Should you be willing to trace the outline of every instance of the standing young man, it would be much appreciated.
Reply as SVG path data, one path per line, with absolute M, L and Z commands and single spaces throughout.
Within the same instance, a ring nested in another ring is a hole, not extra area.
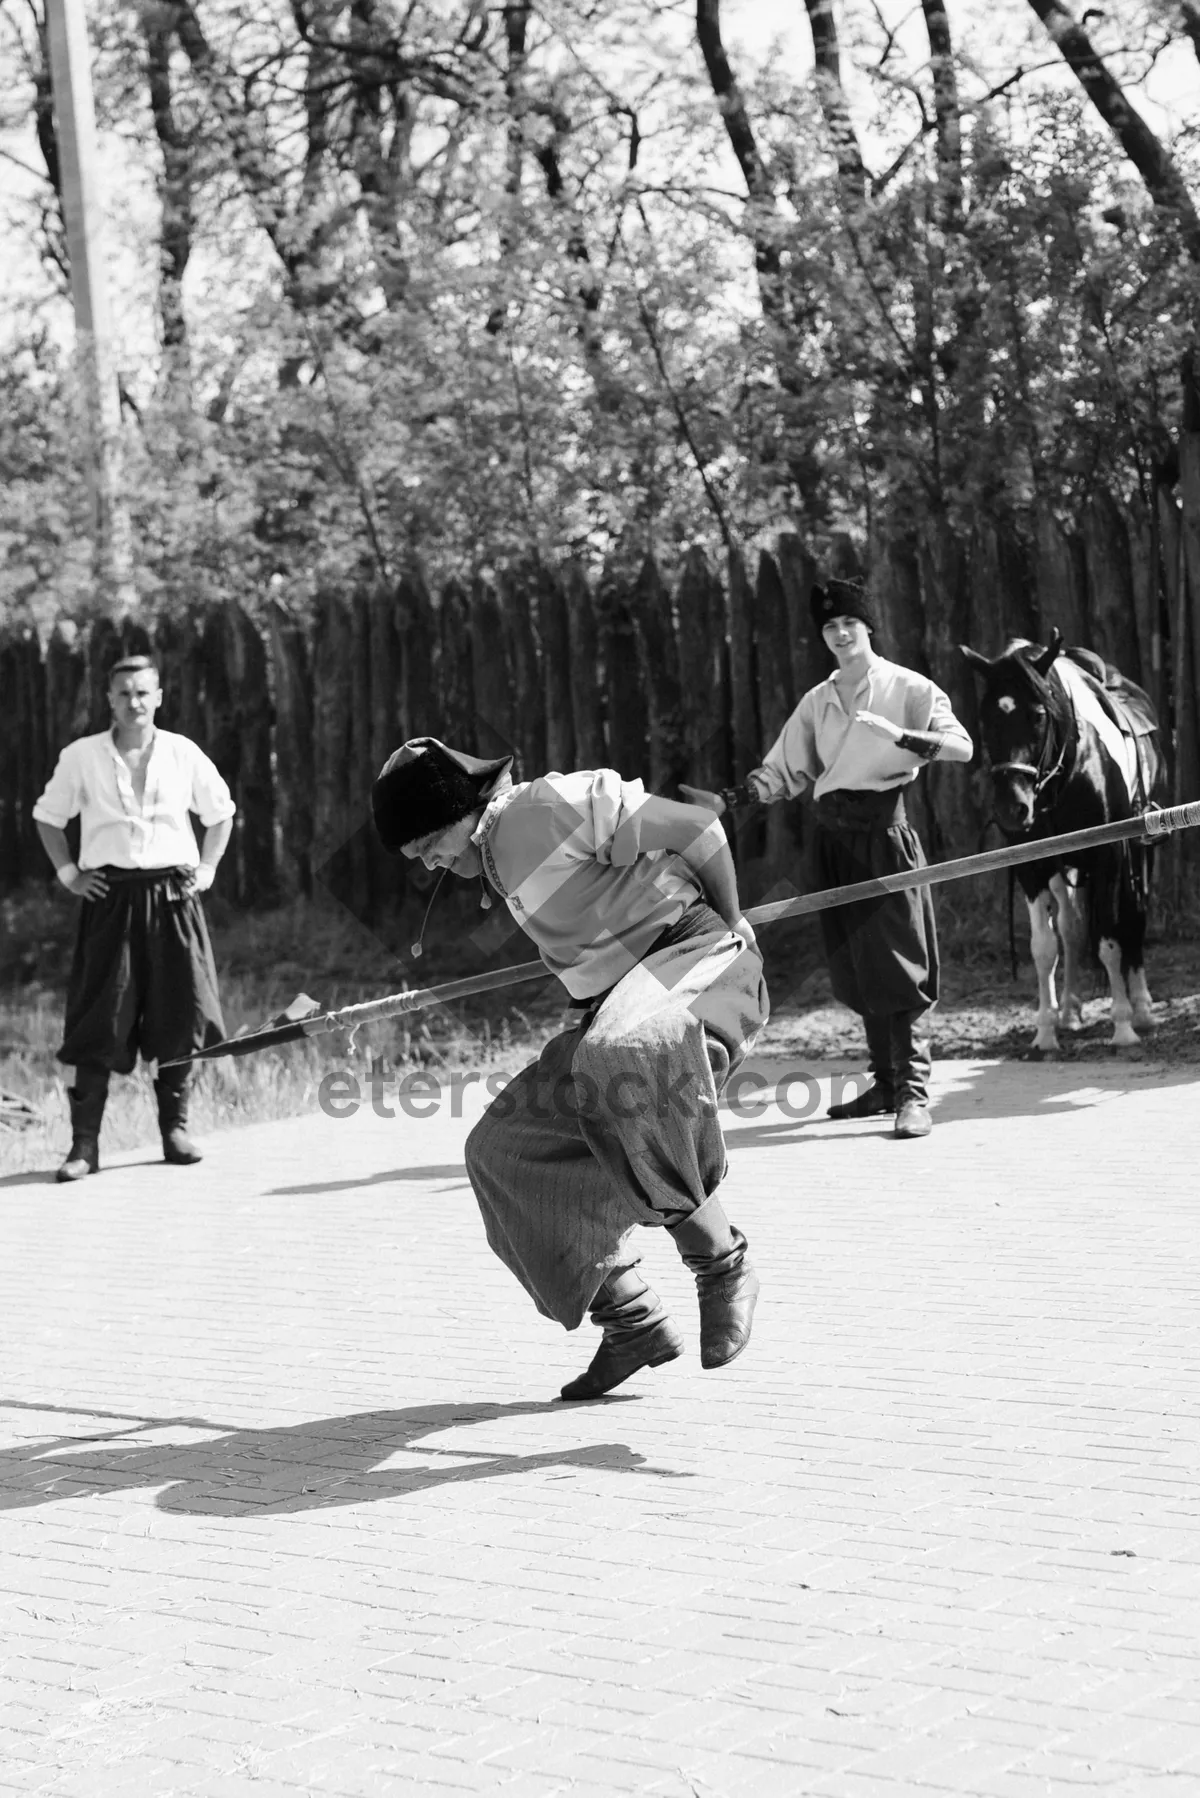
M 140 1052 L 147 1061 L 187 1055 L 224 1037 L 215 968 L 200 897 L 211 885 L 231 832 L 236 805 L 213 762 L 187 737 L 157 728 L 155 718 L 162 696 L 157 668 L 147 656 L 133 656 L 116 663 L 108 678 L 112 728 L 67 744 L 32 815 L 63 888 L 83 901 L 68 988 L 64 1037 L 57 1059 L 76 1068 L 70 1095 L 72 1143 L 57 1179 L 74 1181 L 98 1170 L 98 1141 L 111 1072 L 131 1073 Z M 165 1160 L 186 1165 L 202 1158 L 186 1133 L 189 1067 L 161 1070 L 154 1081 Z M 79 861 L 72 861 L 64 826 L 80 816 Z M 199 853 L 189 817 L 193 810 L 206 828 Z
M 597 1399 L 641 1369 L 675 1359 L 684 1340 L 638 1269 L 637 1226 L 665 1226 L 698 1284 L 702 1367 L 730 1362 L 748 1342 L 758 1287 L 742 1233 L 728 1222 L 717 1193 L 727 1167 L 717 1105 L 721 1089 L 767 1018 L 766 990 L 753 931 L 742 915 L 725 833 L 711 812 L 650 797 L 611 768 L 545 777 L 513 786 L 509 758 L 483 762 L 429 738 L 416 738 L 393 754 L 372 788 L 373 813 L 384 846 L 464 877 L 478 875 L 505 903 L 570 996 L 578 1018 L 504 1089 L 469 1135 L 465 1157 L 490 1244 L 545 1314 L 574 1330 L 588 1311 L 604 1335 L 589 1369 L 562 1389 L 564 1399 Z
M 816 888 L 844 885 L 925 865 L 923 849 L 905 814 L 904 791 L 925 764 L 935 759 L 966 763 L 972 755 L 971 739 L 955 717 L 946 694 L 926 677 L 882 658 L 873 647 L 875 619 L 864 590 L 857 582 L 835 579 L 812 590 L 812 616 L 838 666 L 828 679 L 806 693 L 766 756 L 741 785 L 717 795 L 686 787 L 682 791 L 720 812 L 753 802 L 772 803 L 811 791 L 816 811 L 813 859 Z M 932 1129 L 927 1097 L 931 1047 L 924 1024 L 938 994 L 939 965 L 934 915 L 928 888 L 830 909 L 819 914 L 834 996 L 863 1016 L 874 1083 L 854 1100 L 830 1107 L 832 1118 L 857 1118 L 896 1113 L 895 1134 L 901 1138 L 923 1137 Z

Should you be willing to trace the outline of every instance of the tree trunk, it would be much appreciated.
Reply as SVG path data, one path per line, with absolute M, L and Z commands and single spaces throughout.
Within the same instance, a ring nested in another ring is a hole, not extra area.
M 930 63 L 934 93 L 934 107 L 937 132 L 938 200 L 937 211 L 939 227 L 955 230 L 961 222 L 963 185 L 961 115 L 950 27 L 944 0 L 922 0 L 930 51 Z
M 818 98 L 832 145 L 841 186 L 851 210 L 862 208 L 866 198 L 867 182 L 860 148 L 842 82 L 837 24 L 832 0 L 805 0 L 814 48 L 814 72 Z
M 191 254 L 193 218 L 192 157 L 190 135 L 180 127 L 172 100 L 171 59 L 174 36 L 170 6 L 147 8 L 141 15 L 146 47 L 150 109 L 162 158 L 159 196 L 161 212 L 158 296 L 164 354 L 159 386 L 169 403 L 190 411 L 191 395 L 190 351 L 183 299 L 183 279 Z
M 1191 652 L 1190 660 L 1180 656 L 1177 704 L 1191 722 L 1191 739 L 1196 752 L 1187 775 L 1186 799 L 1200 799 L 1200 748 L 1197 707 L 1200 700 L 1200 386 L 1193 358 L 1189 357 L 1184 372 L 1184 406 L 1179 440 L 1180 476 L 1181 586 L 1187 590 L 1179 595 L 1179 614 L 1186 616 Z M 1195 862 L 1198 853 L 1193 848 L 1189 859 Z
M 1200 261 L 1200 221 L 1177 163 L 1138 113 L 1093 46 L 1087 33 L 1058 0 L 1029 0 L 1095 108 L 1114 133 L 1127 157 L 1133 162 L 1156 204 L 1176 221 L 1191 259 Z

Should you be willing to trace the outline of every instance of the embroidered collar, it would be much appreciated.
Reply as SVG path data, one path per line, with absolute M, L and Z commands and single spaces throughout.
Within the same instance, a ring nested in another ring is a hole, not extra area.
M 486 879 L 500 897 L 506 900 L 509 895 L 497 872 L 491 847 L 490 836 L 497 819 L 515 796 L 517 789 L 513 784 L 509 784 L 493 796 L 486 806 L 478 827 L 469 840 L 478 847 Z

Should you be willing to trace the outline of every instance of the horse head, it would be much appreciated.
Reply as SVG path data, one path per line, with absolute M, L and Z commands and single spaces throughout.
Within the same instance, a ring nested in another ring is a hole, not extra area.
M 980 731 L 989 766 L 996 819 L 1007 833 L 1024 834 L 1032 828 L 1048 788 L 1063 765 L 1065 716 L 1061 698 L 1047 678 L 1064 642 L 1056 628 L 1047 647 L 1015 639 L 998 658 L 989 659 L 965 644 L 959 649 L 981 679 Z

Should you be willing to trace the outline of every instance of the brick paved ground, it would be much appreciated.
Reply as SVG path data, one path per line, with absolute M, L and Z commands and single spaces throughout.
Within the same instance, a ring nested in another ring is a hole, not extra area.
M 728 1207 L 749 1233 L 766 1282 L 753 1349 L 732 1369 L 702 1376 L 694 1358 L 641 1377 L 628 1397 L 580 1408 L 551 1402 L 593 1346 L 539 1319 L 485 1246 L 461 1165 L 467 1118 L 305 1120 L 211 1138 L 202 1169 L 172 1170 L 138 1156 L 73 1190 L 27 1180 L 1 1183 L 0 1791 L 88 1798 L 506 1791 L 524 1798 L 652 1793 L 668 1798 L 933 1794 L 1200 1793 L 1200 1517 L 1197 1510 L 1197 1088 L 1183 1069 L 955 1064 L 942 1070 L 938 1129 L 926 1143 L 898 1144 L 875 1126 L 790 1121 L 776 1109 L 733 1123 Z M 666 1239 L 648 1236 L 648 1261 L 694 1340 L 693 1301 Z

